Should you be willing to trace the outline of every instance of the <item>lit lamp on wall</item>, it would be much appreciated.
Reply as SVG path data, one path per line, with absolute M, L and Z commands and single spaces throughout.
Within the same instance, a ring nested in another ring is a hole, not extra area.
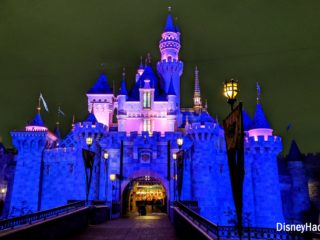
M 105 167 L 106 185 L 107 185 L 105 189 L 105 193 L 106 199 L 107 201 L 108 186 L 107 182 L 108 178 L 108 162 L 109 154 L 107 150 L 104 150 L 102 155 L 104 160 L 105 160 Z
M 89 148 L 90 148 L 93 142 L 93 138 L 91 137 L 87 137 L 86 139 L 86 143 Z
M 113 183 L 114 182 L 116 178 L 116 174 L 110 174 L 110 179 Z
M 103 154 L 103 158 L 107 161 L 109 157 L 109 154 L 106 149 Z
M 179 148 L 180 150 L 183 144 L 183 139 L 184 138 L 181 137 L 177 138 L 177 144 Z
M 226 80 L 224 83 L 224 95 L 227 99 L 227 101 L 231 106 L 231 110 L 233 110 L 234 104 L 236 102 L 236 98 L 238 94 L 239 90 L 238 85 L 238 81 L 233 79 L 229 79 L 231 80 Z
M 7 188 L 5 187 L 1 187 L 0 191 L 1 195 L 1 199 L 4 200 L 5 199 L 6 191 L 7 193 Z
M 112 183 L 112 191 L 111 206 L 111 216 L 112 218 L 112 213 L 116 212 L 115 211 L 113 205 L 114 192 L 115 190 L 114 182 L 116 179 L 116 174 L 110 174 L 109 177 Z

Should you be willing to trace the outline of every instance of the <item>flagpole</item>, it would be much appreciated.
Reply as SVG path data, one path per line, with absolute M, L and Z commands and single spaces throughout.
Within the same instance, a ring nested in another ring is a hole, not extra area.
M 40 97 L 41 93 L 40 94 L 38 99 L 38 103 L 37 110 L 39 114 L 41 110 L 41 108 L 40 104 L 41 98 Z

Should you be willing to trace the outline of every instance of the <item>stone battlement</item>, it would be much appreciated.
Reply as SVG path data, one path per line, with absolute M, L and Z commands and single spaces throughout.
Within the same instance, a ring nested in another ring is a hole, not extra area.
M 282 149 L 282 141 L 281 137 L 277 136 L 268 136 L 267 140 L 265 137 L 266 136 L 257 136 L 252 137 L 246 137 L 244 143 L 245 141 L 245 150 L 251 152 L 255 151 L 262 152 L 271 152 L 279 153 Z

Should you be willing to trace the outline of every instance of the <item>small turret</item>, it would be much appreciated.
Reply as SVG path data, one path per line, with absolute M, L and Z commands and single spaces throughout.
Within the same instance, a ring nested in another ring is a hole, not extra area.
M 107 77 L 104 73 L 101 73 L 99 77 L 93 87 L 87 92 L 88 102 L 88 109 L 89 113 L 94 107 L 95 116 L 97 117 L 98 122 L 102 123 L 107 126 L 110 126 L 112 123 L 113 113 L 114 95 L 113 90 L 110 86 L 108 82 Z
M 171 13 L 171 9 L 169 6 L 169 11 L 164 29 L 164 31 L 161 35 L 161 39 L 159 44 L 159 48 L 161 53 L 161 60 L 157 64 L 157 71 L 161 76 L 163 80 L 163 86 L 166 93 L 168 93 L 169 88 L 171 79 L 172 79 L 174 88 L 177 98 L 178 109 L 180 109 L 180 77 L 183 71 L 183 62 L 179 60 L 179 52 L 181 47 L 180 42 L 180 32 L 175 25 Z
M 144 66 L 142 60 L 142 55 L 140 58 L 140 64 L 137 70 L 136 77 L 136 82 L 137 82 L 144 72 L 145 67 Z
M 282 150 L 282 145 L 281 138 L 277 136 L 273 136 L 273 132 L 260 104 L 260 86 L 257 84 L 258 99 L 254 117 L 248 132 L 248 136 L 245 141 L 245 157 L 246 171 L 248 172 L 248 176 L 252 174 L 252 194 L 247 195 L 250 197 L 253 195 L 253 201 L 255 204 L 248 208 L 247 212 L 254 212 L 254 215 L 251 220 L 256 226 L 265 227 L 274 227 L 277 222 L 281 222 L 284 220 L 278 171 L 277 156 Z

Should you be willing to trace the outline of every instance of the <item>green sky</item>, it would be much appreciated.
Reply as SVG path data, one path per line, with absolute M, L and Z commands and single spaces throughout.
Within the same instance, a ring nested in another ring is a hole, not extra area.
M 318 103 L 320 84 L 319 78 L 320 54 L 320 1 L 302 0 L 203 0 L 199 1 L 183 0 L 172 1 L 158 0 L 89 0 L 0 0 L 0 113 L 0 132 L 7 146 L 10 142 L 9 130 L 23 127 L 27 121 L 33 117 L 40 90 L 48 102 L 50 113 L 41 113 L 49 128 L 54 126 L 57 106 L 60 104 L 67 116 L 62 122 L 65 134 L 71 123 L 72 114 L 76 114 L 76 119 L 81 120 L 86 116 L 87 107 L 85 93 L 95 81 L 100 71 L 100 64 L 104 62 L 110 83 L 114 80 L 117 90 L 120 83 L 122 66 L 126 66 L 129 86 L 133 85 L 135 69 L 139 63 L 140 56 L 151 52 L 154 65 L 159 58 L 158 43 L 167 13 L 167 6 L 171 5 L 182 34 L 182 43 L 181 58 L 184 62 L 184 73 L 181 80 L 183 106 L 192 106 L 193 69 L 196 64 L 200 71 L 200 78 L 202 97 L 208 99 L 209 111 L 215 118 L 217 114 L 220 120 L 228 113 L 229 109 L 221 93 L 222 83 L 226 78 L 234 77 L 240 81 L 240 98 L 243 102 L 248 113 L 253 114 L 255 103 L 255 81 L 259 82 L 262 89 L 262 104 L 270 122 L 276 133 L 281 135 L 286 146 L 291 137 L 295 137 L 303 152 L 320 151 L 319 131 L 320 113 Z M 287 135 L 285 128 L 290 122 L 295 126 Z

